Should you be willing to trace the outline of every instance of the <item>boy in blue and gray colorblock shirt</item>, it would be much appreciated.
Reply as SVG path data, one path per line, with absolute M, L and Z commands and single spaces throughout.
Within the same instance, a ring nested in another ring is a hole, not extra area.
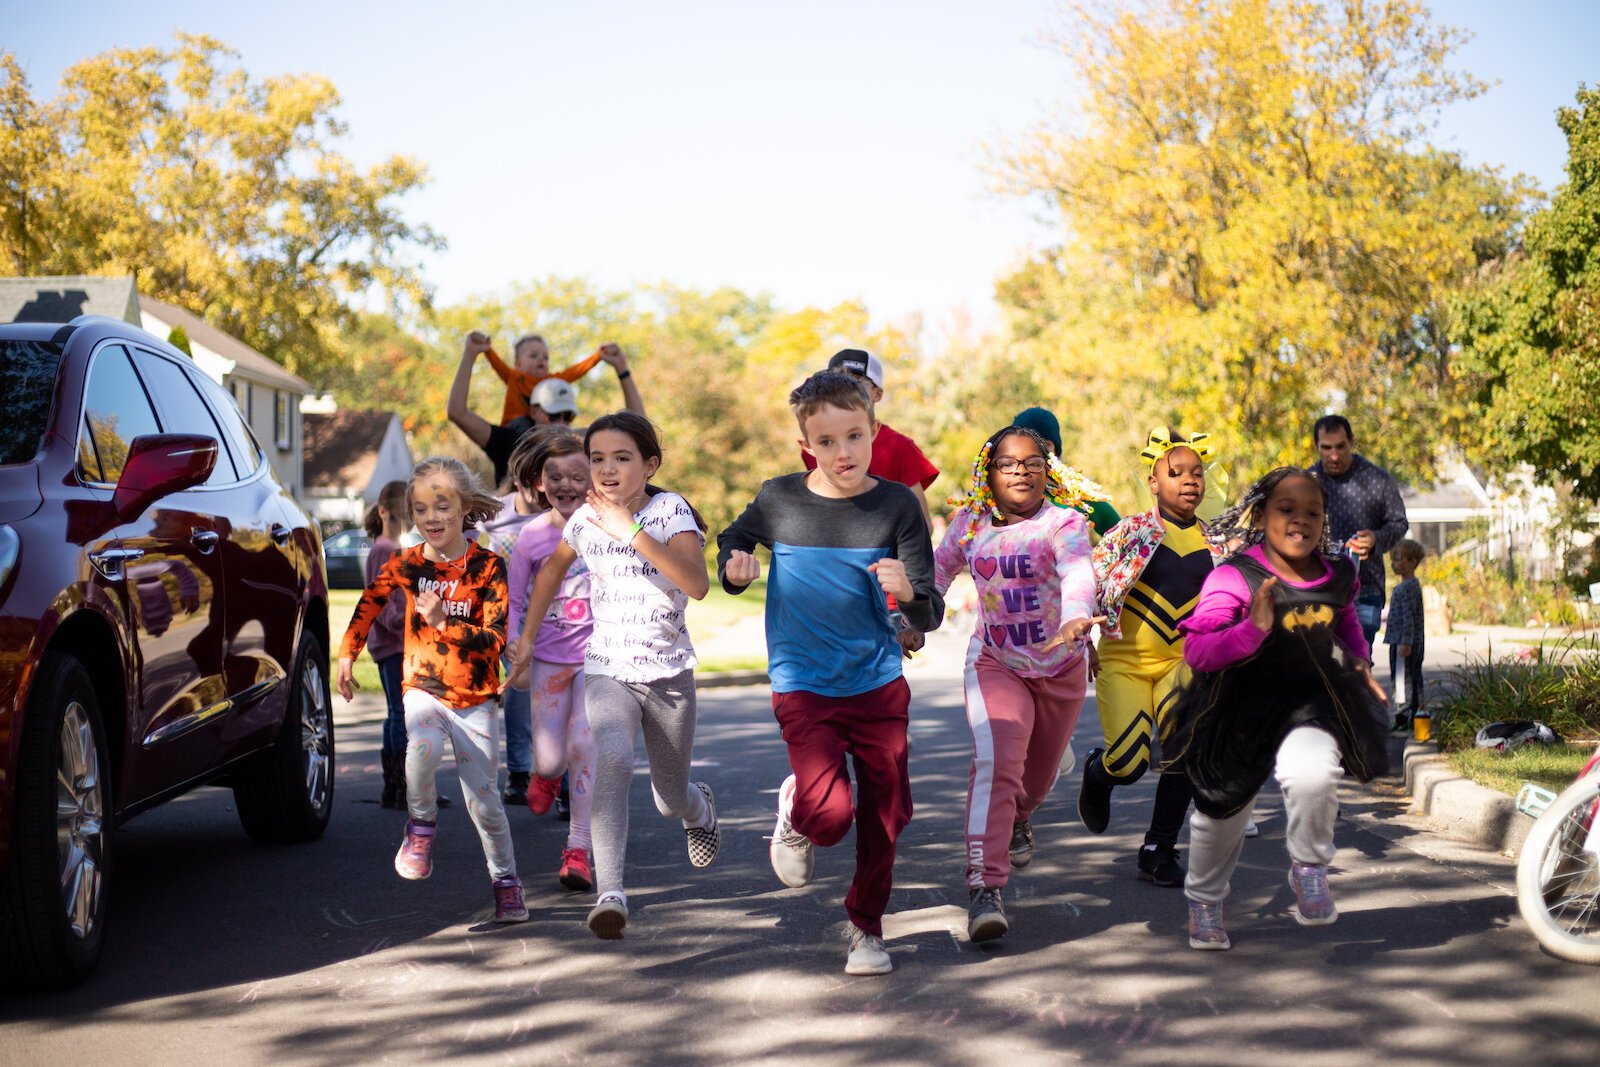
M 1395 709 L 1394 730 L 1407 728 L 1422 703 L 1423 691 L 1424 623 L 1422 589 L 1414 573 L 1424 556 L 1423 547 L 1415 540 L 1403 539 L 1394 548 L 1391 559 L 1395 572 L 1401 579 L 1390 596 L 1388 617 L 1384 640 L 1390 651 L 1390 671 L 1394 694 Z
M 846 973 L 882 975 L 893 968 L 882 942 L 882 919 L 891 890 L 896 838 L 912 816 L 906 741 L 909 693 L 901 671 L 901 650 L 888 596 L 915 630 L 935 629 L 943 619 L 943 601 L 935 590 L 932 548 L 920 504 L 907 486 L 867 475 L 875 424 L 870 395 L 848 375 L 824 371 L 809 378 L 789 398 L 802 430 L 801 446 L 817 460 L 817 469 L 768 480 L 741 516 L 717 537 L 719 577 L 728 593 L 740 593 L 761 574 L 753 552 L 759 544 L 772 552 L 766 604 L 766 629 L 774 708 L 793 771 L 782 786 L 770 858 L 781 881 L 796 888 L 809 882 L 815 844 L 834 845 L 855 825 L 857 833 L 857 870 L 844 904 L 854 929 Z M 857 803 L 852 806 L 847 757 L 855 772 Z

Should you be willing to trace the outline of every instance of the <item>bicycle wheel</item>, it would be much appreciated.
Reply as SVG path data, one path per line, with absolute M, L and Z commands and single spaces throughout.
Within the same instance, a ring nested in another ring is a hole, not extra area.
M 1574 962 L 1600 965 L 1600 818 L 1600 775 L 1589 775 L 1562 792 L 1530 830 L 1518 859 L 1516 887 L 1519 910 L 1540 944 L 1553 955 Z

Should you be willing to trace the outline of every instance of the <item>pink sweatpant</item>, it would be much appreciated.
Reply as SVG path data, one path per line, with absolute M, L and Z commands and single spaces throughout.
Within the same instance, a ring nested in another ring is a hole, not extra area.
M 976 636 L 969 648 L 965 673 L 966 710 L 974 742 L 966 820 L 967 881 L 970 888 L 1006 886 L 1010 871 L 1009 845 L 1014 821 L 1030 818 L 1055 784 L 1061 760 L 1081 712 L 1087 688 L 1086 659 L 1082 656 L 1068 663 L 1057 675 L 1043 678 L 1023 678 L 990 654 Z

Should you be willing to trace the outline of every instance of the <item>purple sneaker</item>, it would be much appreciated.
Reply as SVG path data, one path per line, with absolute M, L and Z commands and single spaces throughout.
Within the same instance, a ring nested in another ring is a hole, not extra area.
M 1231 948 L 1231 941 L 1223 925 L 1223 907 L 1221 903 L 1210 904 L 1189 900 L 1189 920 L 1188 934 L 1190 947 L 1199 950 L 1226 950 Z
M 495 923 L 516 923 L 529 921 L 529 913 L 524 903 L 520 879 L 515 874 L 507 877 L 493 880 L 492 885 L 495 902 Z
M 431 853 L 437 824 L 407 819 L 405 839 L 395 857 L 395 869 L 401 877 L 410 880 L 420 880 L 428 878 L 432 871 Z
M 1287 881 L 1296 894 L 1296 905 L 1293 910 L 1294 918 L 1302 925 L 1311 926 L 1331 924 L 1337 919 L 1337 911 L 1329 888 L 1326 865 L 1292 863 Z

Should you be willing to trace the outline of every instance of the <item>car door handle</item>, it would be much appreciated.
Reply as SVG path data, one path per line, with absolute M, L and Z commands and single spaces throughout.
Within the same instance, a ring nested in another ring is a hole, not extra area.
M 213 530 L 194 528 L 191 532 L 191 542 L 203 553 L 208 554 L 214 550 L 220 541 L 220 534 Z
M 292 531 L 282 523 L 274 523 L 270 529 L 271 538 L 277 544 L 281 546 L 286 544 L 291 537 Z
M 125 577 L 125 566 L 143 558 L 145 554 L 144 550 L 135 548 L 109 548 L 88 554 L 89 559 L 98 572 L 110 581 L 122 581 Z

